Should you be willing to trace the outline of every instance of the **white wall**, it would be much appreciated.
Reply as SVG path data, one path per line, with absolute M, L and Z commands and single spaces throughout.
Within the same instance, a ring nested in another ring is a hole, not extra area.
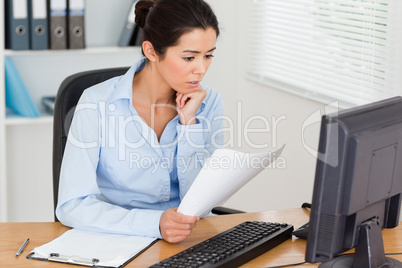
M 223 30 L 218 42 L 214 61 L 204 82 L 220 91 L 224 99 L 226 115 L 233 119 L 235 124 L 235 133 L 228 136 L 234 136 L 234 148 L 246 152 L 260 152 L 273 149 L 272 146 L 286 145 L 281 162 L 265 170 L 240 190 L 224 205 L 250 212 L 276 209 L 298 207 L 304 202 L 310 202 L 312 193 L 316 159 L 306 150 L 302 140 L 302 131 L 305 135 L 304 141 L 309 147 L 318 148 L 319 122 L 308 126 L 303 129 L 303 125 L 316 110 L 323 110 L 325 105 L 258 84 L 246 79 L 245 72 L 247 58 L 248 4 L 253 0 L 208 0 L 217 15 Z M 256 133 L 248 135 L 249 143 L 243 134 L 239 139 L 238 130 L 244 131 L 246 120 L 253 120 L 250 128 L 267 128 L 263 133 Z M 268 149 L 257 149 L 254 145 L 270 144 Z M 262 116 L 269 124 L 270 129 L 257 118 Z
M 124 0 L 118 0 L 116 4 L 116 0 L 86 0 L 85 26 L 86 34 L 86 45 L 90 47 L 117 46 L 120 37 L 121 31 L 125 25 L 127 13 L 130 11 L 132 1 Z

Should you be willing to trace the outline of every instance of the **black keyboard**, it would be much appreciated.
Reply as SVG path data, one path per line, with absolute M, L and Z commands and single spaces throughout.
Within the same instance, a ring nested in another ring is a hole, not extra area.
M 237 267 L 255 258 L 280 244 L 291 237 L 293 226 L 285 223 L 280 224 L 267 222 L 247 221 L 236 226 L 200 243 L 166 259 L 152 266 L 153 268 L 164 267 Z

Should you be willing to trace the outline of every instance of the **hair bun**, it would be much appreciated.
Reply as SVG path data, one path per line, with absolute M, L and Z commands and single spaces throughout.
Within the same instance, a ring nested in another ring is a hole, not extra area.
M 135 7 L 135 22 L 140 28 L 144 28 L 146 22 L 146 18 L 149 12 L 154 5 L 154 1 L 152 0 L 142 0 L 138 1 Z

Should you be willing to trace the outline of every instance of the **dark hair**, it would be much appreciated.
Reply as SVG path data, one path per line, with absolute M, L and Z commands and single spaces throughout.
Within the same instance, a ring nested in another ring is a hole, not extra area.
M 211 7 L 204 0 L 141 0 L 137 2 L 135 10 L 135 22 L 142 30 L 142 41 L 147 41 L 151 42 L 156 53 L 160 56 L 164 56 L 168 47 L 177 45 L 180 37 L 185 34 L 190 32 L 197 28 L 205 30 L 212 27 L 216 32 L 216 36 L 219 37 L 219 28 L 217 19 Z

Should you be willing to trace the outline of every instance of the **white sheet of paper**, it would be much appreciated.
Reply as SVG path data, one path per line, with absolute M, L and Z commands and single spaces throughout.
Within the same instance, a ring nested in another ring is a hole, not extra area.
M 206 162 L 190 188 L 184 197 L 177 211 L 186 215 L 203 217 L 214 207 L 222 204 L 227 201 L 230 197 L 248 182 L 263 170 L 269 166 L 283 152 L 284 145 L 276 151 L 258 154 L 245 153 L 228 149 L 217 149 Z
M 48 259 L 51 253 L 58 253 L 61 258 L 67 258 L 71 260 L 71 263 L 78 263 L 81 261 L 90 261 L 93 259 L 97 259 L 100 261 L 96 265 L 103 266 L 118 267 L 134 256 L 155 241 L 157 239 L 154 238 L 135 236 L 89 232 L 76 229 L 71 229 L 52 241 L 34 249 L 34 253 L 33 258 L 39 258 Z

